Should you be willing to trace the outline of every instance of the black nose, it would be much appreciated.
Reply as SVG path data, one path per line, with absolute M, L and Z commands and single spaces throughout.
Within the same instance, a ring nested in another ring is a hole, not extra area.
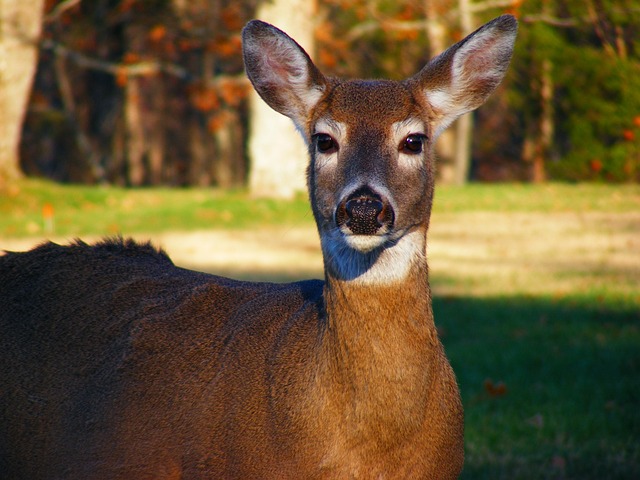
M 368 187 L 364 187 L 357 190 L 346 198 L 341 201 L 336 211 L 336 224 L 340 227 L 346 225 L 354 235 L 373 235 L 379 233 L 383 227 L 392 227 L 394 220 L 394 214 L 393 209 L 388 201 Z

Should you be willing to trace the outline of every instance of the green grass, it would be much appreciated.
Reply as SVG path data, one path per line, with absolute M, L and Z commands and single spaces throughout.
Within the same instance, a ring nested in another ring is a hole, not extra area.
M 595 298 L 576 296 L 564 299 L 515 297 L 503 298 L 435 298 L 434 310 L 452 365 L 458 376 L 465 406 L 465 430 L 466 460 L 462 479 L 640 479 L 640 305 L 631 303 L 604 302 Z M 487 387 L 487 382 L 505 384 L 506 392 L 502 395 Z
M 7 192 L 0 192 L 0 238 L 10 238 L 51 234 L 68 237 L 94 235 L 149 233 L 167 230 L 184 231 L 203 229 L 239 229 L 256 228 L 262 225 L 313 223 L 311 212 L 306 198 L 302 196 L 292 201 L 283 201 L 251 198 L 245 191 L 225 192 L 213 189 L 126 189 L 114 187 L 91 187 L 75 185 L 61 185 L 39 180 L 24 180 Z M 43 216 L 43 207 L 48 204 L 54 208 L 54 231 L 47 233 Z
M 213 189 L 126 189 L 114 187 L 91 187 L 75 185 L 60 185 L 45 181 L 29 179 L 23 181 L 0 194 L 0 239 L 51 234 L 68 237 L 72 236 L 150 233 L 166 230 L 183 231 L 202 229 L 232 229 L 255 228 L 265 225 L 289 225 L 312 224 L 313 220 L 307 199 L 302 195 L 293 201 L 282 201 L 252 198 L 244 191 L 225 192 Z M 638 210 L 640 203 L 640 185 L 609 185 L 587 184 L 580 185 L 554 184 L 539 186 L 520 184 L 491 185 L 475 184 L 464 187 L 438 187 L 434 208 L 436 213 L 455 213 L 464 211 L 523 212 L 556 212 L 579 211 L 622 212 Z M 54 232 L 47 232 L 43 218 L 43 208 L 47 203 L 54 207 Z
M 640 210 L 640 185 L 632 184 L 571 184 L 549 183 L 544 185 L 522 184 L 472 184 L 460 187 L 450 186 L 436 187 L 434 210 L 440 213 L 448 213 L 481 211 L 502 212 L 574 212 L 578 211 L 611 212 L 621 213 Z
M 466 414 L 466 463 L 462 479 L 573 479 L 588 480 L 640 478 L 640 285 L 622 290 L 613 276 L 610 284 L 594 283 L 590 286 L 582 283 L 560 295 L 549 294 L 533 295 L 516 291 L 505 296 L 497 282 L 493 293 L 478 295 L 464 285 L 469 280 L 453 272 L 449 276 L 433 279 L 433 283 L 458 283 L 458 294 L 434 298 L 434 312 L 449 356 L 460 383 Z M 42 205 L 51 204 L 55 212 L 55 235 L 70 237 L 90 235 L 149 233 L 165 230 L 180 231 L 207 229 L 246 229 L 272 225 L 313 225 L 313 220 L 305 197 L 290 202 L 254 199 L 242 191 L 228 193 L 205 189 L 125 189 L 101 187 L 62 186 L 43 181 L 27 180 L 0 194 L 0 238 L 43 235 Z M 614 215 L 640 211 L 640 185 L 554 184 L 540 186 L 511 184 L 437 188 L 434 212 L 455 219 L 456 214 L 472 212 L 535 213 L 598 212 Z M 580 265 L 568 261 L 556 275 L 579 275 Z M 500 395 L 488 388 L 489 382 L 505 384 L 505 392 Z M 629 255 L 639 255 L 636 242 L 629 241 Z M 463 232 L 473 238 L 474 231 Z

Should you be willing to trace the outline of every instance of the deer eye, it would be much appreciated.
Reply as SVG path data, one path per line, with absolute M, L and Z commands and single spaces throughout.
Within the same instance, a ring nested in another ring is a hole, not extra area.
M 426 136 L 422 134 L 409 134 L 405 139 L 400 146 L 400 150 L 405 153 L 412 154 L 418 154 L 422 152 L 424 143 Z
M 337 151 L 337 144 L 331 136 L 327 134 L 320 133 L 315 135 L 314 136 L 317 150 L 321 153 L 332 153 Z

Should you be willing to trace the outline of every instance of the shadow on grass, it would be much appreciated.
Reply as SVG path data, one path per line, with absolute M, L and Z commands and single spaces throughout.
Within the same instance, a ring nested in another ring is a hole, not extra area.
M 640 479 L 640 313 L 630 305 L 607 303 L 601 299 L 586 297 L 557 300 L 542 298 L 449 298 L 435 297 L 434 302 L 435 319 L 462 390 L 466 420 L 466 463 L 462 479 Z

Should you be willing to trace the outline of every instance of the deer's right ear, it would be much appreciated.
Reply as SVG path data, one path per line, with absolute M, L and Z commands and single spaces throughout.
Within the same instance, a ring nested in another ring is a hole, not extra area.
M 310 112 L 320 99 L 325 91 L 327 82 L 302 47 L 286 34 L 270 24 L 257 20 L 251 20 L 242 31 L 244 61 L 247 75 L 257 92 L 270 107 L 292 119 L 300 131 L 304 133 L 304 128 Z

